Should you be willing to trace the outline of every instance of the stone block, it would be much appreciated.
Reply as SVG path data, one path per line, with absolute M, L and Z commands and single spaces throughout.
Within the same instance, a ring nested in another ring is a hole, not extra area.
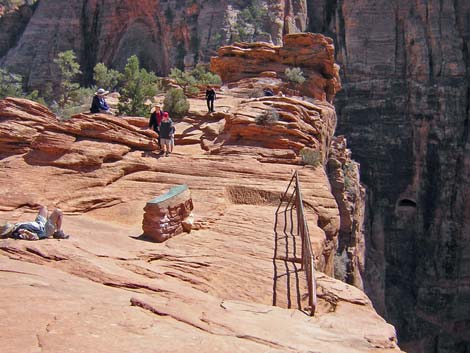
M 163 242 L 170 238 L 183 232 L 183 231 L 190 232 L 193 221 L 193 204 L 190 191 L 187 185 L 179 185 L 172 188 L 166 193 L 148 201 L 144 209 L 143 228 L 143 235 L 148 238 L 157 242 Z

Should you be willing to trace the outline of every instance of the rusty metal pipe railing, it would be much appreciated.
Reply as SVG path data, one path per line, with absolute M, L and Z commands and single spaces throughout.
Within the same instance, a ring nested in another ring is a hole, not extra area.
M 299 172 L 295 171 L 285 192 L 281 197 L 281 201 L 275 213 L 278 214 L 282 203 L 287 199 L 287 195 L 292 186 L 294 186 L 294 191 L 290 196 L 287 203 L 286 208 L 290 205 L 296 209 L 297 225 L 297 230 L 301 240 L 301 270 L 304 270 L 306 276 L 308 292 L 308 302 L 310 309 L 310 316 L 314 316 L 317 304 L 316 281 L 315 277 L 314 256 L 310 239 L 303 203 L 298 173 Z
M 309 299 L 310 315 L 314 316 L 317 303 L 316 286 L 314 263 L 314 257 L 304 210 L 302 197 L 299 179 L 297 170 L 294 173 L 296 185 L 297 209 L 299 229 L 299 233 L 301 237 L 302 245 L 302 266 L 305 272 L 307 280 Z

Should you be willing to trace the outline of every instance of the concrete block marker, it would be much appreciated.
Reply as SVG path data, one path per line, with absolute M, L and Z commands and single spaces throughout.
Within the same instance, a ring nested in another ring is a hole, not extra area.
M 148 201 L 144 209 L 144 215 L 142 227 L 144 236 L 156 242 L 163 242 L 172 237 L 185 231 L 191 232 L 194 217 L 192 213 L 193 207 L 194 209 L 190 191 L 187 185 L 177 185 L 164 194 Z

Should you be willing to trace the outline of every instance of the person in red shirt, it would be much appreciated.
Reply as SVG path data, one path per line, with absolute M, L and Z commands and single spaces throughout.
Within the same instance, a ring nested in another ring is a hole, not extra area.
M 151 113 L 149 123 L 149 128 L 153 129 L 158 135 L 158 143 L 161 151 L 161 149 L 160 129 L 159 131 L 161 120 L 162 122 L 164 112 L 163 112 L 158 104 L 151 109 Z

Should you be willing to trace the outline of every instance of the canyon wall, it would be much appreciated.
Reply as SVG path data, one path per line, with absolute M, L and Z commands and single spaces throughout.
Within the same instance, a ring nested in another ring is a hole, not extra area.
M 93 68 L 99 61 L 114 68 L 122 69 L 130 55 L 137 54 L 143 67 L 164 75 L 168 74 L 171 67 L 191 66 L 199 61 L 208 61 L 210 57 L 220 45 L 248 36 L 253 39 L 269 40 L 276 44 L 281 44 L 283 34 L 304 31 L 307 23 L 306 0 L 263 1 L 263 12 L 259 13 L 260 7 L 256 7 L 257 2 L 249 0 L 227 1 L 199 0 L 183 4 L 179 1 L 142 0 L 138 2 L 128 1 L 117 2 L 109 0 L 80 0 L 69 2 L 58 0 L 41 0 L 35 7 L 34 15 L 25 28 L 9 28 L 7 21 L 0 21 L 0 32 L 10 32 L 21 38 L 14 41 L 10 40 L 2 41 L 0 36 L 0 64 L 27 78 L 27 84 L 31 87 L 40 87 L 57 76 L 57 69 L 52 62 L 59 52 L 71 49 L 76 53 L 84 73 L 83 82 L 91 82 Z M 253 6 L 247 15 L 240 12 L 249 5 Z M 258 20 L 262 20 L 261 24 L 257 24 Z
M 464 353 L 470 351 L 470 291 L 469 284 L 470 196 L 469 113 L 470 101 L 469 86 L 470 2 L 461 0 L 451 1 L 418 0 L 408 1 L 329 1 L 309 0 L 310 31 L 328 33 L 335 39 L 337 59 L 342 68 L 343 91 L 336 98 L 339 132 L 346 135 L 354 157 L 361 165 L 361 179 L 367 186 L 367 253 L 365 285 L 378 310 L 398 328 L 401 347 L 410 352 Z

